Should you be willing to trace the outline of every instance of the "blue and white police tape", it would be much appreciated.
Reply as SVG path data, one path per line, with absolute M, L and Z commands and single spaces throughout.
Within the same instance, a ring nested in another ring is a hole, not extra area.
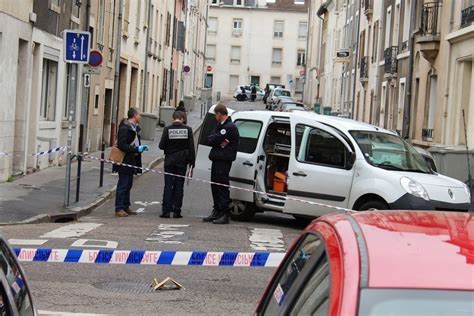
M 230 185 L 223 184 L 201 179 L 170 173 L 154 169 L 139 167 L 132 165 L 117 162 L 92 156 L 86 156 L 89 158 L 95 160 L 113 164 L 123 166 L 140 170 L 146 172 L 150 172 L 164 175 L 168 175 L 194 181 L 208 184 L 212 184 L 225 187 L 232 189 L 244 191 L 280 199 L 290 200 L 311 205 L 316 206 L 333 209 L 344 212 L 353 212 L 353 210 L 342 207 L 301 199 L 289 196 L 283 196 L 266 192 L 260 191 L 253 189 L 246 188 Z
M 62 152 L 66 150 L 67 148 L 67 146 L 63 146 L 59 147 L 53 148 L 47 150 L 34 153 L 30 154 L 27 154 L 26 156 L 40 156 L 52 154 L 58 152 Z M 0 152 L 0 156 L 25 156 L 25 155 L 22 155 L 4 152 Z
M 156 251 L 134 250 L 103 250 L 69 249 L 33 248 L 13 248 L 20 262 L 74 263 L 138 265 L 162 265 L 185 266 L 210 266 L 233 267 L 276 267 L 280 264 L 286 253 L 256 252 L 242 252 L 228 251 L 224 252 L 186 251 Z

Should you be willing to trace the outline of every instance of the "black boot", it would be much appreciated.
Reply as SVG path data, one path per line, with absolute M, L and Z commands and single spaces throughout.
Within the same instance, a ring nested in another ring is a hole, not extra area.
M 213 208 L 211 215 L 210 215 L 207 217 L 203 218 L 203 222 L 212 222 L 217 219 L 221 216 L 221 213 L 218 211 L 214 209 Z
M 226 212 L 222 214 L 222 216 L 212 222 L 214 224 L 229 224 L 229 216 L 228 212 Z

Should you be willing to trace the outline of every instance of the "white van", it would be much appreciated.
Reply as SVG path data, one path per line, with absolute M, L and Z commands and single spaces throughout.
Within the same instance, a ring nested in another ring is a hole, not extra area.
M 233 219 L 248 220 L 257 212 L 269 210 L 292 214 L 296 217 L 316 217 L 335 211 L 335 209 L 296 201 L 288 197 L 356 210 L 385 209 L 448 210 L 467 211 L 470 204 L 470 191 L 463 182 L 435 173 L 419 153 L 394 132 L 352 120 L 299 111 L 290 112 L 251 111 L 231 112 L 231 116 L 238 128 L 241 136 L 238 154 L 230 173 L 231 185 L 262 192 L 257 193 L 231 189 L 233 204 L 231 215 Z M 212 107 L 206 117 L 200 134 L 194 176 L 201 179 L 210 180 L 211 161 L 207 158 L 211 148 L 207 144 L 207 137 L 216 125 Z

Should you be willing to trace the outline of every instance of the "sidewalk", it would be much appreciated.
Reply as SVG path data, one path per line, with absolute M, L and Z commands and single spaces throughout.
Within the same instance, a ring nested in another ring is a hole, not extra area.
M 95 208 L 114 195 L 118 176 L 111 173 L 112 168 L 111 164 L 105 164 L 103 188 L 99 188 L 100 165 L 99 161 L 85 158 L 82 165 L 79 203 L 75 202 L 76 195 L 77 165 L 77 160 L 72 163 L 70 200 L 69 207 L 64 209 L 64 198 L 65 166 L 53 167 L 25 176 L 9 183 L 0 183 L 0 224 L 31 223 L 74 220 L 81 216 L 88 214 Z M 150 151 L 142 154 L 143 167 L 153 168 L 160 163 L 163 157 L 163 152 L 158 147 L 163 128 L 158 127 L 154 141 L 142 141 L 150 147 Z M 199 110 L 188 113 L 188 125 L 192 127 L 195 133 L 199 132 L 202 121 Z M 100 151 L 88 155 L 100 158 Z M 108 158 L 108 148 L 104 158 Z

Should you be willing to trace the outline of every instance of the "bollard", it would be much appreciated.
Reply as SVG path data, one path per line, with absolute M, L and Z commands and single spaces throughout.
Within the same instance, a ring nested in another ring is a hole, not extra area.
M 105 161 L 104 163 L 105 153 L 105 144 L 103 141 L 101 149 L 101 154 L 100 171 L 100 180 L 99 187 L 103 187 L 103 181 L 104 169 Z

